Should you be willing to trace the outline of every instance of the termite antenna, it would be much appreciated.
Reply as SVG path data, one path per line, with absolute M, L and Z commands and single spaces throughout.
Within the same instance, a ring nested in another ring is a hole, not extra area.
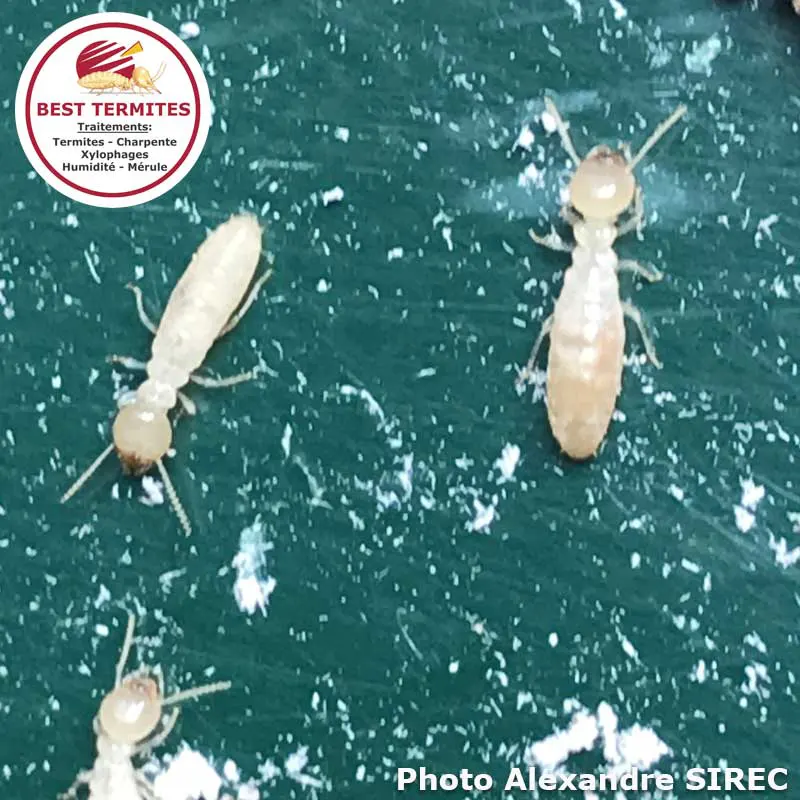
M 628 169 L 631 173 L 646 154 L 671 127 L 678 122 L 683 115 L 688 111 L 686 105 L 680 105 L 674 110 L 670 116 L 658 125 L 651 135 L 637 153 L 628 164 Z
M 60 499 L 60 503 L 65 503 L 81 488 L 94 473 L 107 456 L 115 449 L 113 443 L 106 448 L 84 472 L 80 476 Z
M 549 97 L 545 97 L 545 105 L 547 111 L 554 119 L 564 148 L 576 167 L 579 166 L 582 160 L 578 155 L 570 136 L 567 124 L 561 116 L 553 100 Z
M 230 689 L 232 685 L 230 681 L 223 681 L 178 692 L 163 700 L 163 706 L 172 705 L 178 703 L 204 695 Z
M 184 531 L 186 536 L 190 536 L 192 532 L 190 521 L 177 495 L 177 493 L 170 479 L 161 459 L 157 459 L 157 464 L 159 472 L 164 483 L 167 494 L 176 515 Z
M 133 641 L 135 624 L 135 615 L 129 613 L 125 637 L 116 668 L 115 677 L 115 688 L 121 684 L 124 674 L 125 667 L 129 656 Z
M 159 68 L 154 76 L 152 77 L 152 81 L 155 82 L 162 76 L 165 70 L 166 66 L 165 62 L 162 62 Z

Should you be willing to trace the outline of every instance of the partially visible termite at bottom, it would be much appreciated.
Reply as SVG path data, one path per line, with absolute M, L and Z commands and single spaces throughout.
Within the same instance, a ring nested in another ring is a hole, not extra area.
M 620 300 L 617 270 L 629 270 L 652 282 L 663 278 L 660 272 L 631 260 L 619 260 L 612 246 L 616 238 L 640 227 L 644 217 L 643 196 L 632 171 L 650 149 L 688 110 L 683 104 L 658 126 L 634 157 L 626 145 L 619 152 L 603 144 L 594 147 L 583 160 L 577 155 L 566 125 L 552 100 L 546 97 L 545 106 L 555 121 L 562 143 L 576 168 L 569 185 L 569 202 L 562 207 L 561 215 L 574 229 L 575 247 L 568 245 L 554 232 L 546 238 L 529 231 L 532 241 L 557 251 L 572 252 L 572 263 L 564 273 L 563 287 L 552 315 L 545 319 L 528 361 L 516 380 L 519 391 L 530 381 L 537 353 L 546 335 L 551 335 L 546 382 L 546 406 L 551 429 L 562 450 L 574 460 L 585 460 L 596 454 L 606 435 L 621 387 L 625 341 L 624 316 L 632 320 L 641 334 L 648 357 L 657 367 L 661 366 L 637 308 Z M 618 227 L 618 217 L 632 205 L 632 215 Z
M 257 280 L 244 301 L 242 299 L 251 283 L 261 255 L 263 229 L 253 214 L 238 214 L 214 229 L 200 246 L 171 294 L 158 327 L 145 314 L 140 288 L 132 285 L 140 320 L 154 336 L 151 358 L 146 364 L 126 356 L 111 355 L 108 360 L 131 369 L 145 370 L 148 377 L 137 389 L 134 401 L 120 408 L 112 428 L 113 441 L 79 477 L 61 499 L 63 504 L 78 491 L 114 448 L 126 473 L 138 476 L 157 466 L 170 501 L 186 534 L 191 534 L 191 526 L 163 464 L 172 442 L 172 428 L 167 414 L 179 401 L 190 416 L 196 414 L 196 406 L 180 389 L 190 381 L 204 387 L 227 387 L 252 379 L 256 372 L 251 371 L 225 378 L 212 378 L 193 374 L 202 364 L 212 344 L 238 324 L 256 298 L 260 289 L 272 274 L 271 268 Z
M 59 796 L 59 800 L 73 800 L 82 786 L 88 786 L 88 800 L 157 800 L 152 785 L 141 769 L 134 766 L 133 759 L 144 757 L 166 740 L 176 723 L 180 710 L 179 703 L 192 698 L 229 689 L 230 682 L 219 682 L 178 692 L 165 698 L 161 673 L 154 676 L 149 668 L 143 667 L 127 675 L 123 675 L 132 645 L 136 618 L 129 614 L 125 638 L 117 665 L 114 688 L 104 697 L 93 721 L 93 728 L 97 741 L 97 756 L 91 769 L 80 772 L 71 787 Z M 176 706 L 169 712 L 165 712 L 166 706 Z

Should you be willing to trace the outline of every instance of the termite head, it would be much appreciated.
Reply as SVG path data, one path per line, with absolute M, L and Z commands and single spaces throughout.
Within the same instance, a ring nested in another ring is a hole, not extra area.
M 162 70 L 153 78 L 145 67 L 139 66 L 134 68 L 131 78 L 131 83 L 136 86 L 145 89 L 154 91 L 160 94 L 160 92 L 155 85 L 155 80 L 157 80 L 163 70 Z
M 633 201 L 636 189 L 636 181 L 624 154 L 605 145 L 600 145 L 593 148 L 577 167 L 569 185 L 570 203 L 585 219 L 615 220 Z
M 162 716 L 163 698 L 160 686 L 154 678 L 138 675 L 125 677 L 120 684 L 105 696 L 98 711 L 97 720 L 103 733 L 115 743 L 133 745 L 147 738 L 157 727 Z
M 170 448 L 172 441 L 172 427 L 164 409 L 151 406 L 138 399 L 120 409 L 114 422 L 112 430 L 114 445 L 125 472 L 136 476 L 144 474 L 156 463 L 160 461 Z

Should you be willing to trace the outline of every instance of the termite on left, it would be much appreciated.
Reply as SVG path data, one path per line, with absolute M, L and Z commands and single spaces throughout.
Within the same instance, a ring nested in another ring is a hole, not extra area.
M 234 215 L 210 233 L 194 254 L 189 265 L 172 292 L 158 327 L 149 319 L 144 309 L 141 290 L 136 286 L 127 284 L 134 294 L 138 315 L 143 325 L 154 335 L 151 358 L 147 363 L 125 356 L 111 355 L 108 360 L 128 368 L 147 371 L 147 378 L 139 387 L 132 402 L 122 405 L 112 426 L 112 442 L 78 478 L 60 500 L 64 503 L 78 491 L 112 451 L 116 450 L 125 473 L 140 477 L 156 464 L 173 508 L 186 534 L 191 535 L 191 525 L 162 461 L 172 445 L 172 427 L 167 415 L 179 402 L 189 415 L 196 414 L 196 406 L 181 390 L 189 381 L 204 387 L 226 387 L 255 378 L 255 370 L 224 378 L 212 378 L 193 374 L 202 364 L 213 343 L 236 326 L 245 314 L 272 273 L 270 268 L 255 282 L 244 300 L 261 256 L 263 230 L 255 215 L 244 213 Z
M 97 756 L 91 769 L 81 771 L 70 788 L 59 796 L 59 800 L 74 800 L 81 786 L 88 786 L 89 800 L 155 800 L 156 796 L 151 783 L 140 767 L 136 768 L 132 759 L 145 756 L 165 741 L 176 724 L 182 701 L 230 689 L 231 683 L 225 681 L 188 689 L 165 697 L 162 675 L 144 667 L 124 675 L 134 636 L 135 616 L 129 615 L 126 633 L 116 670 L 116 677 L 113 689 L 104 696 L 93 722 L 97 748 Z M 174 706 L 170 712 L 165 711 L 167 706 Z

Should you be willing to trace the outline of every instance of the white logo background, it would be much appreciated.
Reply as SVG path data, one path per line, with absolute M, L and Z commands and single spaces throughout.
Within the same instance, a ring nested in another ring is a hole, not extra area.
M 125 13 L 102 13 L 81 17 L 56 30 L 36 49 L 23 71 L 16 95 L 16 125 L 24 151 L 37 173 L 58 192 L 85 204 L 109 208 L 129 207 L 153 200 L 176 186 L 192 169 L 204 147 L 211 121 L 211 102 L 207 83 L 199 63 L 184 42 L 168 29 L 143 17 Z M 110 87 L 101 93 L 79 86 L 76 62 L 84 47 L 105 40 L 126 48 L 140 43 L 142 50 L 132 55 L 135 67 L 144 67 L 154 78 L 163 62 L 165 69 L 155 84 L 160 93 Z M 105 131 L 81 129 L 81 124 L 90 128 L 99 122 L 106 127 Z M 148 165 L 145 169 L 130 169 L 129 163 Z M 99 23 L 103 26 L 85 32 L 81 29 Z M 40 114 L 40 103 L 47 105 L 48 114 Z M 190 112 L 183 116 L 176 115 L 181 106 Z M 49 51 L 67 37 L 63 43 L 47 57 Z M 103 165 L 98 169 L 86 169 L 86 165 Z M 113 125 L 130 130 L 110 130 Z M 150 34 L 165 39 L 166 45 Z M 153 114 L 141 113 L 149 107 Z

